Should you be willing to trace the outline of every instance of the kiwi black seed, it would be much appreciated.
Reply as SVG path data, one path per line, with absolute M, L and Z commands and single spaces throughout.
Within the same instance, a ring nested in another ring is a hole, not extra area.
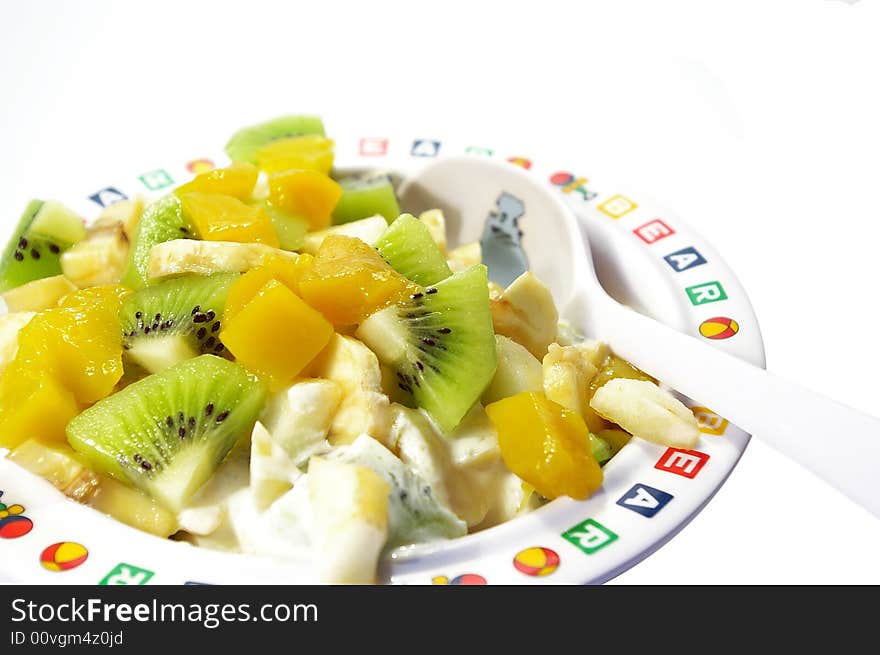
M 250 431 L 264 404 L 266 393 L 261 383 L 237 363 L 211 355 L 203 355 L 179 363 L 161 372 L 149 376 L 100 401 L 76 417 L 68 424 L 67 435 L 69 443 L 85 457 L 90 467 L 145 491 L 173 511 L 178 511 L 212 474 L 238 439 Z M 216 418 L 211 417 L 216 408 L 223 408 Z
M 161 282 L 137 291 L 126 298 L 120 311 L 123 338 L 127 357 L 150 372 L 157 372 L 179 361 L 205 353 L 218 353 L 216 336 L 210 337 L 206 325 L 208 313 L 214 318 L 222 314 L 230 286 L 240 276 L 236 273 L 219 273 L 208 276 L 190 275 Z M 216 322 L 220 330 L 221 321 Z

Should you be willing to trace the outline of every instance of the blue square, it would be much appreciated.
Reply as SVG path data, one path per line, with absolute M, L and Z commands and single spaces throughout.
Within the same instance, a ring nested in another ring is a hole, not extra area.
M 126 195 L 114 187 L 107 187 L 89 196 L 88 198 L 103 208 L 107 207 L 117 202 L 128 198 Z
M 664 259 L 676 272 L 681 272 L 708 262 L 694 247 L 687 247 L 665 256 Z
M 411 155 L 417 157 L 436 157 L 439 153 L 441 145 L 441 141 L 421 139 L 415 139 L 411 148 Z
M 616 504 L 633 511 L 650 519 L 659 512 L 669 501 L 673 499 L 673 495 L 644 484 L 636 484 L 619 499 Z

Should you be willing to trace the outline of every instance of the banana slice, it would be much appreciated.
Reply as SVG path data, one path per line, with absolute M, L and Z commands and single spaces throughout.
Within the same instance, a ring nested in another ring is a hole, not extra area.
M 311 456 L 322 454 L 331 448 L 326 439 L 343 395 L 342 387 L 336 382 L 328 379 L 309 379 L 296 382 L 286 389 L 271 395 L 260 418 L 273 441 L 285 451 L 296 466 L 303 466 Z
M 147 268 L 148 276 L 152 279 L 188 274 L 208 275 L 218 272 L 243 272 L 263 265 L 274 259 L 286 259 L 294 263 L 299 255 L 257 243 L 245 243 L 183 239 L 177 239 L 158 244 L 151 249 Z
M 370 217 L 335 226 L 306 234 L 303 244 L 299 250 L 306 253 L 315 254 L 326 237 L 332 235 L 343 235 L 358 238 L 370 245 L 376 242 L 388 227 L 388 223 L 384 217 L 380 215 Z
M 6 304 L 8 311 L 13 312 L 35 312 L 55 306 L 62 297 L 78 288 L 62 274 L 32 281 L 3 293 L 2 297 Z
M 254 504 L 258 511 L 264 511 L 278 498 L 291 489 L 295 481 L 300 477 L 301 473 L 284 449 L 276 442 L 263 424 L 257 421 L 251 435 L 250 468 L 250 486 L 254 499 Z
M 444 257 L 447 256 L 447 243 L 445 217 L 441 209 L 431 209 L 420 214 L 418 218 L 427 226 L 432 238 L 439 248 Z
M 525 391 L 541 391 L 543 387 L 541 362 L 534 357 L 525 347 L 508 338 L 501 335 L 495 335 L 497 358 L 497 365 L 495 374 L 489 385 L 483 393 L 481 400 L 485 405 L 509 396 Z
M 379 474 L 366 466 L 314 457 L 309 462 L 308 486 L 312 515 L 311 535 L 313 552 L 319 567 L 319 575 L 323 582 L 334 584 L 374 584 L 378 559 L 388 535 L 389 512 L 388 507 L 391 488 Z
M 66 251 L 61 256 L 61 267 L 65 276 L 79 288 L 83 288 L 118 282 L 127 264 L 130 244 L 123 222 L 106 222 L 100 226 L 89 229 L 87 237 Z
M 105 208 L 91 226 L 92 229 L 109 228 L 121 223 L 122 227 L 128 240 L 133 239 L 135 231 L 141 217 L 145 204 L 143 197 L 139 196 L 133 199 L 119 201 L 112 204 Z
M 475 241 L 458 247 L 447 253 L 447 262 L 453 273 L 466 269 L 473 265 L 482 263 L 482 253 L 479 241 Z
M 692 448 L 697 442 L 700 434 L 697 422 L 691 411 L 683 404 L 669 393 L 648 381 L 616 378 L 606 383 L 595 392 L 590 405 L 598 414 L 615 423 L 631 434 L 652 442 L 667 446 L 681 448 Z
M 560 346 L 554 343 L 550 345 L 542 363 L 543 377 L 543 389 L 546 396 L 559 404 L 584 416 L 587 405 L 587 394 L 590 382 L 599 370 L 593 363 L 588 355 L 577 346 Z
M 528 270 L 511 283 L 505 290 L 500 299 L 491 301 L 490 305 L 496 333 L 506 336 L 526 347 L 535 357 L 542 359 L 556 336 L 558 316 L 554 301 L 548 287 Z
M 330 425 L 329 440 L 332 445 L 350 444 L 360 435 L 365 433 L 383 442 L 388 439 L 390 420 L 390 404 L 388 398 L 382 391 L 382 376 L 377 357 L 366 345 L 351 337 L 335 334 L 328 345 L 309 367 L 310 374 L 316 377 L 328 379 L 337 383 L 342 391 L 342 399 Z

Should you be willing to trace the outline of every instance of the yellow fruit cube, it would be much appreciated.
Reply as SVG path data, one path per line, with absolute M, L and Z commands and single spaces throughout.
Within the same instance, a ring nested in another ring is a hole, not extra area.
M 27 439 L 35 438 L 51 442 L 66 442 L 65 428 L 68 422 L 81 411 L 72 393 L 59 384 L 53 376 L 46 374 L 35 377 L 20 374 L 14 380 L 5 378 L 0 395 L 0 447 L 14 448 Z
M 259 169 L 269 174 L 276 173 L 292 169 L 302 169 L 313 170 L 328 176 L 333 164 L 334 150 L 334 141 L 319 135 L 304 135 L 283 139 L 275 140 L 262 147 L 256 154 Z
M 280 245 L 271 219 L 263 209 L 257 206 L 248 205 L 234 197 L 220 194 L 192 192 L 180 195 L 183 210 L 195 226 L 200 238 L 205 240 L 246 243 L 258 242 L 276 248 Z
M 295 294 L 299 294 L 299 280 L 312 263 L 313 257 L 307 254 L 300 254 L 295 261 L 280 258 L 271 260 L 263 266 L 251 270 L 245 273 L 230 287 L 224 310 L 224 321 L 228 321 L 245 307 L 270 280 L 274 279 L 281 282 Z
M 498 442 L 504 462 L 513 473 L 532 486 L 544 497 L 550 499 L 565 495 L 578 499 L 585 499 L 602 485 L 602 471 L 592 454 L 589 439 L 589 433 L 583 420 L 579 415 L 546 398 L 542 393 L 524 392 L 488 405 L 485 410 L 498 432 Z
M 340 235 L 330 235 L 322 243 L 312 265 L 300 279 L 300 290 L 302 298 L 336 325 L 349 325 L 359 323 L 372 313 L 402 299 L 408 294 L 416 291 L 417 287 L 390 267 L 381 257 L 376 250 L 359 239 Z
M 288 214 L 305 218 L 309 223 L 311 230 L 325 229 L 330 223 L 332 212 L 343 193 L 341 186 L 325 174 L 312 170 L 304 169 L 293 169 L 269 175 L 269 202 Z
M 300 372 L 328 343 L 333 333 L 333 328 L 322 315 L 310 307 L 288 288 L 277 280 L 273 279 L 266 283 L 247 305 L 225 323 L 219 338 L 240 363 L 265 380 L 273 392 L 289 384 Z
M 228 168 L 215 169 L 198 175 L 192 180 L 176 189 L 176 194 L 180 197 L 185 194 L 195 192 L 229 195 L 244 201 L 251 197 L 258 178 L 258 169 L 250 163 L 240 162 L 233 162 Z
M 35 280 L 14 288 L 2 294 L 9 312 L 38 311 L 54 306 L 64 296 L 78 289 L 64 274 Z

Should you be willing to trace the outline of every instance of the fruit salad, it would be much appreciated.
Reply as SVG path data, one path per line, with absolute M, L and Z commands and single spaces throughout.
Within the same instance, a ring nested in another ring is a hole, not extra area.
M 391 176 L 379 172 L 341 176 L 334 168 L 334 145 L 317 116 L 286 116 L 240 130 L 226 144 L 230 164 L 198 175 L 162 198 L 118 201 L 89 223 L 57 202 L 34 200 L 27 205 L 0 261 L 0 287 L 7 311 L 0 318 L 0 445 L 10 460 L 53 483 L 66 496 L 151 534 L 208 548 L 314 561 L 316 579 L 333 583 L 373 583 L 380 557 L 398 546 L 452 539 L 508 521 L 562 495 L 584 500 L 602 486 L 603 468 L 633 437 L 688 449 L 698 438 L 697 422 L 685 406 L 601 342 L 585 338 L 559 317 L 549 288 L 528 271 L 504 288 L 491 282 L 477 243 L 448 244 L 443 212 L 437 208 L 417 216 L 401 212 Z

